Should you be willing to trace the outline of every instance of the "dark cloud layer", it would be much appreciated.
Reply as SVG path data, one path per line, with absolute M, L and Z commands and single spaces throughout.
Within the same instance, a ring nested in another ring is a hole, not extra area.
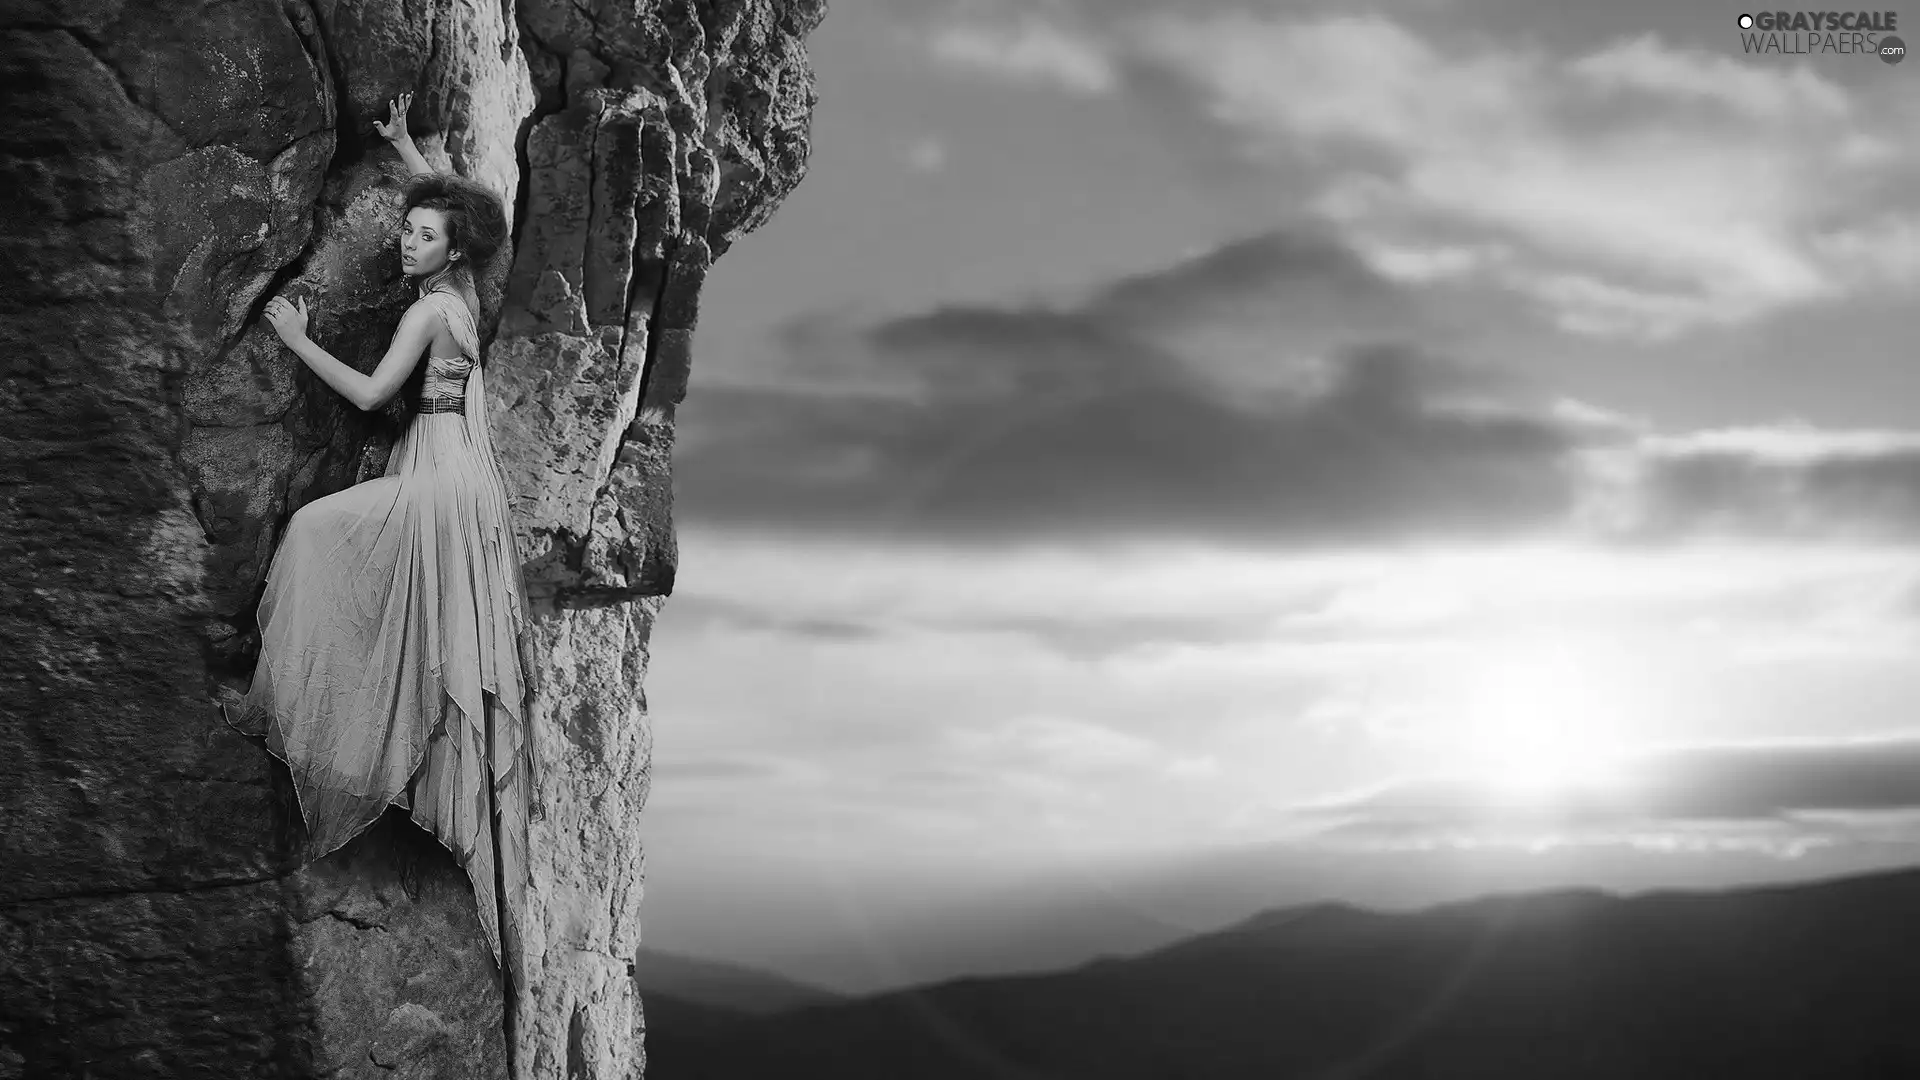
M 763 391 L 708 391 L 709 414 L 724 413 L 739 439 L 687 455 L 677 464 L 688 518 L 735 523 L 781 523 L 857 533 L 927 534 L 956 539 L 1075 539 L 1173 534 L 1249 542 L 1344 541 L 1358 536 L 1393 537 L 1500 535 L 1551 524 L 1565 513 L 1572 493 L 1564 459 L 1571 440 L 1553 424 L 1524 417 L 1453 414 L 1424 406 L 1406 386 L 1409 355 L 1385 349 L 1349 356 L 1338 382 L 1324 396 L 1244 410 L 1168 380 L 1145 380 L 1030 397 L 973 395 L 920 403 L 804 398 Z
M 1405 343 L 1354 344 L 1333 355 L 1317 383 L 1290 390 L 1237 388 L 1149 338 L 1139 324 L 1146 310 L 1172 322 L 1263 290 L 1277 294 L 1304 280 L 1332 296 L 1390 288 L 1333 247 L 1265 237 L 1168 270 L 1119 282 L 1074 309 L 949 308 L 881 323 L 846 336 L 833 378 L 843 390 L 712 388 L 695 392 L 684 425 L 701 433 L 676 456 L 682 512 L 689 520 L 981 543 L 1179 535 L 1246 544 L 1340 543 L 1359 536 L 1411 539 L 1511 534 L 1556 523 L 1574 495 L 1568 459 L 1578 437 L 1557 420 L 1460 406 L 1446 400 L 1469 381 L 1462 366 Z M 850 357 L 861 357 L 881 393 L 846 377 Z M 804 345 L 815 356 L 826 348 L 816 328 Z
M 1410 305 L 1416 302 L 1401 287 L 1377 274 L 1356 252 L 1333 236 L 1306 226 L 1252 235 L 1161 270 L 1122 277 L 1100 289 L 1086 307 L 1091 318 L 1122 321 L 1131 328 L 1238 315 L 1253 303 L 1267 308 L 1277 303 L 1323 302 L 1338 306 L 1340 314 L 1352 319 L 1361 305 L 1381 305 L 1365 314 L 1384 314 L 1386 305 Z
M 1791 459 L 1740 448 L 1683 448 L 1649 453 L 1635 496 L 1637 507 L 1630 530 L 1635 537 L 1663 539 L 1684 535 L 1754 536 L 1791 538 L 1912 539 L 1920 534 L 1920 448 L 1891 445 L 1880 447 L 1838 449 Z
M 829 315 L 797 321 L 780 336 L 786 359 L 778 387 L 697 387 L 687 405 L 675 461 L 680 517 L 691 523 L 969 546 L 1062 542 L 1081 547 L 1168 537 L 1255 548 L 1341 547 L 1525 539 L 1584 532 L 1588 540 L 1659 544 L 1685 538 L 1912 538 L 1920 527 L 1920 450 L 1885 442 L 1784 456 L 1755 446 L 1648 442 L 1621 423 L 1572 419 L 1519 397 L 1514 376 L 1438 352 L 1410 339 L 1421 319 L 1407 314 L 1381 338 L 1369 336 L 1390 311 L 1417 312 L 1428 296 L 1380 277 L 1334 236 L 1292 228 L 1249 238 L 1161 270 L 1112 281 L 1072 306 L 954 306 L 852 327 Z M 1625 457 L 1627 486 L 1593 471 L 1591 450 Z
M 1346 831 L 1405 834 L 1520 825 L 1547 825 L 1566 828 L 1642 827 L 1687 822 L 1755 825 L 1785 823 L 1802 814 L 1844 815 L 1894 811 L 1920 811 L 1920 738 L 1690 747 L 1643 755 L 1627 771 L 1632 783 L 1619 788 L 1604 788 L 1534 803 L 1513 803 L 1479 784 L 1413 779 L 1346 801 L 1302 812 L 1303 817 L 1337 820 Z

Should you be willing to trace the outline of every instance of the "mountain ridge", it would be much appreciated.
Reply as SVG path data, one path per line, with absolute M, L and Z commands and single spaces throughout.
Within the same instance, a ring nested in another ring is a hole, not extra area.
M 685 1037 L 667 1027 L 650 1032 L 651 1055 L 671 1075 L 697 1080 L 738 1080 L 778 1072 L 846 1078 L 914 1076 L 919 1080 L 1039 1080 L 1278 1077 L 1285 1078 L 1537 1077 L 1654 1080 L 1723 1076 L 1745 1079 L 1920 1076 L 1920 1033 L 1909 1020 L 1920 1003 L 1920 952 L 1902 947 L 1920 900 L 1920 870 L 1899 870 L 1797 884 L 1719 890 L 1658 890 L 1628 897 L 1582 888 L 1501 894 L 1395 914 L 1330 903 L 1280 909 L 1140 955 L 1038 975 L 968 977 L 730 1024 Z
M 774 973 L 734 962 L 692 957 L 643 946 L 636 954 L 634 984 L 643 996 L 669 998 L 681 1003 L 746 1015 L 765 1015 L 844 1000 L 843 995 Z

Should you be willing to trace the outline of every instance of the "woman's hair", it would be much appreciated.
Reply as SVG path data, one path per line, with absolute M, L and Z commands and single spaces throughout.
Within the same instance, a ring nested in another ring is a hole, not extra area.
M 449 250 L 463 253 L 463 259 L 449 270 L 471 274 L 469 279 L 477 290 L 490 264 L 507 240 L 508 228 L 504 205 L 498 195 L 483 185 L 456 175 L 433 173 L 413 178 L 406 186 L 402 217 L 416 208 L 434 209 L 445 215 Z M 384 411 L 391 421 L 402 425 L 419 407 L 429 364 L 423 357 Z
M 504 204 L 493 191 L 479 183 L 456 175 L 434 173 L 416 177 L 407 185 L 402 216 L 417 208 L 433 209 L 445 214 L 449 250 L 462 252 L 476 283 L 482 279 L 487 266 L 507 241 L 508 227 Z

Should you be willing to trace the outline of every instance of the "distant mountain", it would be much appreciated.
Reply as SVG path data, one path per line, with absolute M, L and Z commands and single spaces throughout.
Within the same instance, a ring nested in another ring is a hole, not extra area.
M 1911 845 L 1860 842 L 1813 849 L 1792 860 L 1750 851 L 1694 851 L 1684 857 L 1629 847 L 1574 846 L 1532 852 L 1515 846 L 1396 851 L 1317 849 L 1292 842 L 1221 845 L 1199 850 L 1139 852 L 1121 856 L 1059 859 L 1054 865 L 980 874 L 967 886 L 942 883 L 862 893 L 847 906 L 807 906 L 790 896 L 761 908 L 729 902 L 730 919 L 755 919 L 751 940 L 729 934 L 717 915 L 685 910 L 686 898 L 664 888 L 653 898 L 655 927 L 671 926 L 709 947 L 738 948 L 770 970 L 854 997 L 966 978 L 1025 976 L 1058 972 L 1100 957 L 1133 957 L 1236 923 L 1257 913 L 1335 899 L 1403 913 L 1482 895 L 1583 886 L 1632 895 L 1660 889 L 1711 890 L 1822 880 L 1908 868 L 1920 862 Z
M 692 958 L 642 947 L 636 958 L 634 979 L 643 997 L 643 1006 L 651 1015 L 655 998 L 671 999 L 671 1008 L 701 1006 L 727 1014 L 766 1015 L 797 1008 L 841 1000 L 838 994 L 744 966 Z
M 669 1032 L 674 1040 L 705 1038 L 718 1035 L 744 1020 L 751 1019 L 751 1015 L 709 1005 L 690 1002 L 656 991 L 643 991 L 641 997 L 647 1049 L 651 1053 L 657 1038 Z M 656 1071 L 653 1076 L 664 1075 Z
M 1134 958 L 1103 960 L 1054 974 L 961 980 L 692 1030 L 649 1024 L 649 1072 L 673 1080 L 754 1080 L 770 1076 L 834 1077 L 838 1080 L 1542 1080 L 1874 1080 L 1920 1076 L 1920 870 L 1717 893 L 1660 893 L 1623 898 L 1585 889 L 1496 897 L 1394 915 L 1329 903 L 1269 913 Z

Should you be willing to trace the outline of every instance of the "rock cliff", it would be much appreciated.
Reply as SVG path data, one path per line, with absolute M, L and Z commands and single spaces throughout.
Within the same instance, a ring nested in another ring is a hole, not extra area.
M 626 1078 L 643 1074 L 643 1021 L 633 981 L 643 866 L 636 825 L 648 788 L 649 740 L 642 689 L 649 626 L 675 575 L 669 468 L 675 404 L 685 395 L 701 280 L 712 260 L 771 214 L 804 173 L 814 90 L 803 39 L 825 14 L 818 0 L 15 0 L 0 14 L 7 107 L 0 114 L 0 367 L 6 422 L 0 429 L 0 724 L 0 1077 L 283 1077 Z M 537 620 L 531 953 L 540 959 L 515 1007 L 502 997 L 462 873 L 398 811 L 335 857 L 301 868 L 285 770 L 223 724 L 210 699 L 218 684 L 243 685 L 253 661 L 253 611 L 280 529 L 297 506 L 379 471 L 396 430 L 390 417 L 352 410 L 284 350 L 258 313 L 271 294 L 309 295 L 314 339 L 370 371 L 408 298 L 393 246 L 399 166 L 371 123 L 403 90 L 414 90 L 414 137 L 431 162 L 493 185 L 513 207 L 514 249 L 483 286 L 493 427 L 507 469 Z

